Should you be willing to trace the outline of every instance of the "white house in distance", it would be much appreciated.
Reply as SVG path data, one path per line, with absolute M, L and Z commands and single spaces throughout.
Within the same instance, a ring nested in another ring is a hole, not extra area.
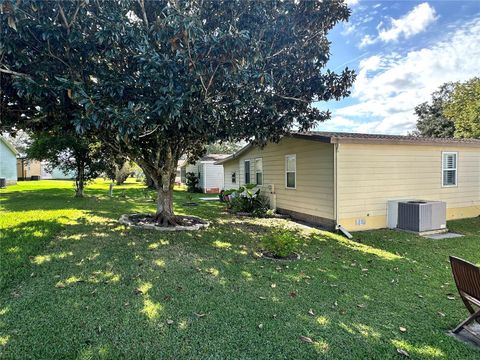
M 183 163 L 181 167 L 181 183 L 186 184 L 186 173 L 189 172 L 195 173 L 199 178 L 199 186 L 204 193 L 218 193 L 224 189 L 224 169 L 222 165 L 216 165 L 215 162 L 231 156 L 227 154 L 208 154 L 203 157 L 193 164 Z
M 0 178 L 4 178 L 7 185 L 10 184 L 15 184 L 17 181 L 17 174 L 16 157 L 18 154 L 18 152 L 12 144 L 7 140 L 4 137 L 0 136 Z
M 389 204 L 398 200 L 416 200 L 441 201 L 446 203 L 446 219 L 453 219 L 480 216 L 480 140 L 470 139 L 446 139 L 405 136 L 319 132 L 295 133 L 285 137 L 277 143 L 268 143 L 263 149 L 256 146 L 248 145 L 233 155 L 216 162 L 224 167 L 225 188 L 236 188 L 247 183 L 254 183 L 263 188 L 264 194 L 270 197 L 270 205 L 280 213 L 286 213 L 296 218 L 331 228 L 340 226 L 350 231 L 384 228 L 390 224 L 388 217 Z

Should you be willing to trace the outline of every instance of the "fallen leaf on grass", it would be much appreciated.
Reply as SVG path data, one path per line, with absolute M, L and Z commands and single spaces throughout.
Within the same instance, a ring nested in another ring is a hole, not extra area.
M 442 312 L 438 312 L 438 315 L 442 317 L 443 317 L 447 316 Z
M 297 295 L 298 294 L 294 291 L 292 291 L 292 293 L 291 291 L 289 295 L 292 297 L 296 297 Z
M 175 322 L 173 320 L 169 319 L 166 320 L 167 325 L 171 325 Z
M 271 287 L 272 288 L 276 288 L 276 284 L 274 283 L 270 285 Z
M 300 340 L 307 343 L 312 344 L 315 342 L 309 337 L 305 336 L 300 336 Z
M 404 350 L 402 349 L 398 349 L 397 347 L 397 352 L 402 355 L 406 357 L 407 357 L 411 356 Z
M 401 332 L 405 332 L 408 330 L 404 327 L 399 327 L 399 329 Z
M 363 304 L 357 304 L 357 307 L 360 308 L 365 308 L 365 305 Z
M 199 318 L 205 317 L 207 315 L 204 313 L 195 313 L 195 315 Z
M 58 288 L 62 289 L 66 287 L 65 286 L 63 283 L 58 283 L 54 286 L 57 288 Z
M 451 300 L 455 300 L 455 296 L 451 295 L 447 295 L 447 299 Z
M 266 297 L 260 296 L 259 299 L 264 300 L 266 300 Z
M 264 328 L 263 327 L 263 324 L 259 324 L 258 327 L 260 329 Z
M 312 316 L 315 316 L 315 314 L 313 310 L 314 309 L 309 309 L 308 314 Z

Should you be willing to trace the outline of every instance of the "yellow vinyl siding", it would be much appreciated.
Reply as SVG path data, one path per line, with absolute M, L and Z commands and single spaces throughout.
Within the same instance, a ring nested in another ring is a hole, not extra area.
M 225 185 L 230 184 L 231 173 L 233 169 L 237 169 L 237 185 L 244 185 L 244 160 L 250 160 L 250 182 L 255 183 L 254 159 L 262 157 L 263 167 L 263 189 L 272 183 L 275 187 L 277 209 L 278 208 L 334 220 L 333 205 L 333 145 L 308 140 L 289 138 L 284 138 L 278 144 L 270 143 L 263 148 L 253 147 L 239 157 L 224 163 L 225 175 Z M 285 156 L 296 154 L 296 189 L 287 189 L 285 182 Z
M 386 227 L 386 209 L 388 200 L 405 198 L 431 200 L 441 200 L 447 202 L 447 215 L 449 219 L 463 217 L 478 216 L 480 212 L 480 149 L 472 147 L 437 146 L 361 144 L 340 144 L 337 151 L 338 223 L 350 230 L 362 230 Z M 444 151 L 458 152 L 458 182 L 456 186 L 448 187 L 442 187 L 442 155 Z M 355 225 L 355 219 L 365 219 L 365 225 Z
M 226 190 L 230 189 L 234 189 L 239 187 L 239 175 L 238 162 L 235 160 L 231 161 L 230 161 L 223 164 L 224 168 L 224 187 Z M 232 173 L 236 173 L 236 183 L 232 183 Z

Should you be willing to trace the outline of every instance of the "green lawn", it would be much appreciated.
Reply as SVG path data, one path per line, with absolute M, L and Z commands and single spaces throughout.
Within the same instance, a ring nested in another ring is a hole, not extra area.
M 181 207 L 187 193 L 176 191 L 176 212 L 200 216 L 212 222 L 211 228 L 200 232 L 165 233 L 127 229 L 115 222 L 122 213 L 153 211 L 154 205 L 144 194 L 140 185 L 132 182 L 116 188 L 114 198 L 107 197 L 108 184 L 100 181 L 88 186 L 86 199 L 74 199 L 71 181 L 19 182 L 0 192 L 0 358 L 67 359 L 111 358 L 218 359 L 400 359 L 397 349 L 408 351 L 410 358 L 439 359 L 480 359 L 480 352 L 449 337 L 446 332 L 467 316 L 451 278 L 448 255 L 452 254 L 480 263 L 480 219 L 449 222 L 450 229 L 467 234 L 464 238 L 434 241 L 395 231 L 380 231 L 356 233 L 354 242 L 328 232 L 296 230 L 303 241 L 300 261 L 278 262 L 258 259 L 259 237 L 273 226 L 288 222 L 284 220 L 240 219 L 227 214 L 218 202 L 203 202 L 197 207 Z M 301 342 L 300 336 L 310 337 L 315 343 Z

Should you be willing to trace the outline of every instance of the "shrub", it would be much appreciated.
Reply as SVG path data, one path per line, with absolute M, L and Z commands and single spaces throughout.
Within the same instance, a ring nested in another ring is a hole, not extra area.
M 191 193 L 200 192 L 201 192 L 201 190 L 198 185 L 200 180 L 198 176 L 195 173 L 191 172 L 187 172 L 186 175 L 186 179 L 187 191 Z
M 282 258 L 287 257 L 292 254 L 297 250 L 299 245 L 299 241 L 297 235 L 290 231 L 283 229 L 275 229 L 273 232 L 267 235 L 263 236 L 262 241 L 262 245 L 264 249 L 276 257 Z
M 268 198 L 260 194 L 261 189 L 255 190 L 256 184 L 248 184 L 237 189 L 233 189 L 224 191 L 221 198 L 227 204 L 227 208 L 231 209 L 234 213 L 241 212 L 250 213 L 256 216 L 261 216 L 265 214 L 269 207 L 269 203 Z

